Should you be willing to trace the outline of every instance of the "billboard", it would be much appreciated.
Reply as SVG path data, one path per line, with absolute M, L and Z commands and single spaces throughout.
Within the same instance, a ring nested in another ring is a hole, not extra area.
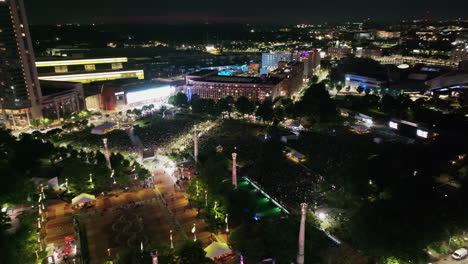
M 170 96 L 175 92 L 175 88 L 170 86 L 161 86 L 163 87 L 153 88 L 138 91 L 128 92 L 126 96 L 127 100 L 127 104 L 137 103 L 138 102 L 152 100 L 157 100 L 166 98 Z

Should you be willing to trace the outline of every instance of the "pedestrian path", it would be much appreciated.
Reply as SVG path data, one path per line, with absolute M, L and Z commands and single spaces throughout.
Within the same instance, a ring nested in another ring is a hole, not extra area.
M 197 240 L 201 240 L 206 247 L 210 242 L 211 233 L 203 220 L 197 216 L 198 214 L 195 209 L 191 208 L 186 193 L 175 185 L 175 178 L 160 170 L 156 170 L 153 175 L 155 178 L 156 186 L 167 203 L 167 206 L 176 218 L 181 228 L 190 240 L 195 237 L 192 231 L 194 224 L 196 228 L 196 236 Z M 182 185 L 183 189 L 187 187 L 187 183 L 183 181 Z M 191 173 L 193 176 L 193 171 Z M 188 171 L 185 173 L 188 174 Z

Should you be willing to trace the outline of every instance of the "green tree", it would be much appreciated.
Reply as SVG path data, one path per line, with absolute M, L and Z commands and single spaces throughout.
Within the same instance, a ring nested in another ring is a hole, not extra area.
M 176 94 L 174 101 L 174 105 L 180 107 L 187 107 L 188 105 L 188 99 L 185 93 L 180 92 Z
M 270 101 L 266 101 L 262 103 L 261 103 L 257 109 L 256 113 L 255 111 L 255 116 L 260 118 L 264 121 L 262 122 L 268 122 L 272 121 L 274 116 L 273 105 Z
M 210 259 L 205 257 L 206 253 L 203 249 L 203 246 L 201 241 L 200 240 L 194 241 L 190 240 L 186 240 L 177 252 L 178 257 L 179 256 L 180 260 L 179 264 L 192 264 L 196 263 L 202 264 L 206 264 L 215 263 Z
M 356 89 L 359 94 L 361 94 L 364 90 L 364 88 L 360 86 Z
M 255 105 L 246 97 L 244 96 L 240 96 L 235 103 L 236 108 L 243 117 L 247 114 L 252 114 L 255 109 Z
M 316 84 L 318 82 L 319 78 L 317 75 L 313 75 L 311 78 L 311 82 L 312 84 Z
M 225 98 L 220 98 L 216 104 L 216 106 L 217 112 L 219 112 L 221 114 L 225 112 L 228 112 L 230 108 L 228 101 Z

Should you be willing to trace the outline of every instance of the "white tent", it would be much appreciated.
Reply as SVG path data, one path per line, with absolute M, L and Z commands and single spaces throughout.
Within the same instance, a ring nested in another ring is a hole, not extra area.
M 79 204 L 94 201 L 96 200 L 95 196 L 90 194 L 83 193 L 79 195 L 72 199 L 72 204 Z
M 228 254 L 232 252 L 229 248 L 229 246 L 225 243 L 216 242 L 212 242 L 209 246 L 204 249 L 204 250 L 206 253 L 206 257 L 211 258 L 215 258 L 221 256 L 225 254 Z

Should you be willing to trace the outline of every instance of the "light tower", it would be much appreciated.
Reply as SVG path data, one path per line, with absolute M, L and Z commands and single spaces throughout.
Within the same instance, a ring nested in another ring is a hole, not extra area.
M 306 203 L 302 203 L 301 206 L 301 218 L 299 236 L 299 248 L 297 258 L 297 264 L 303 264 L 304 262 L 304 251 L 305 231 L 305 223 L 306 219 L 307 205 Z
M 195 162 L 198 162 L 198 138 L 197 131 L 195 128 L 194 133 L 194 156 Z
M 237 176 L 236 165 L 236 161 L 237 153 L 233 152 L 235 153 L 232 153 L 232 184 L 234 185 L 234 189 L 237 189 Z
M 109 169 L 111 169 L 110 157 L 108 149 L 108 145 L 107 144 L 108 140 L 107 138 L 103 138 L 104 147 L 105 153 L 104 153 L 106 160 L 106 164 Z

